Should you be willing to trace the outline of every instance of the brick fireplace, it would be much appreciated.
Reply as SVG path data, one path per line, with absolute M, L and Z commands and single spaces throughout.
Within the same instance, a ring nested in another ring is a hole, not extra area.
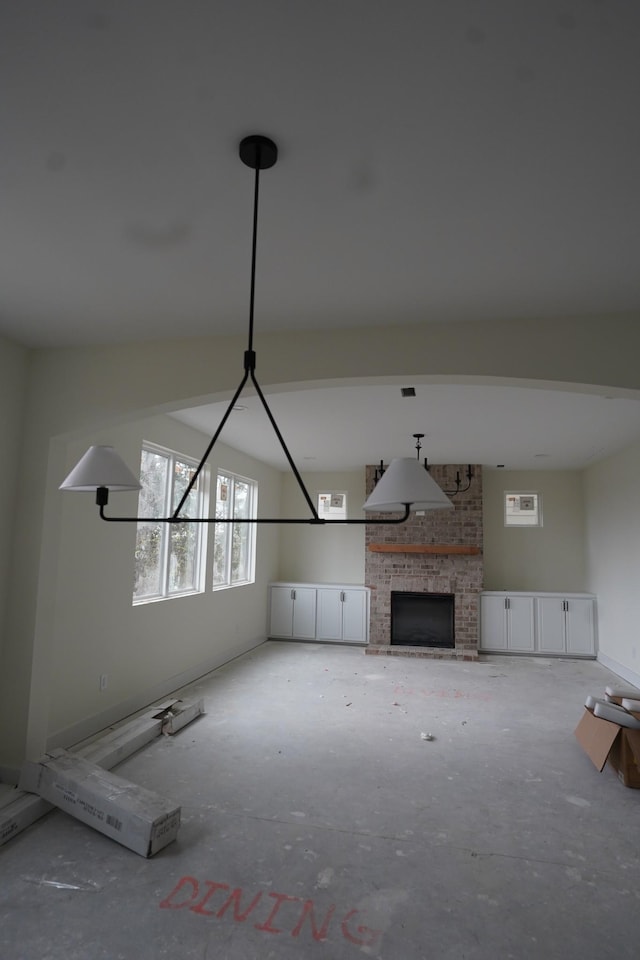
M 367 654 L 416 656 L 468 660 L 477 659 L 479 631 L 479 599 L 483 584 L 483 569 L 482 466 L 472 466 L 474 475 L 469 490 L 452 498 L 454 510 L 427 510 L 422 517 L 412 513 L 406 524 L 369 526 L 365 527 L 365 583 L 371 588 L 370 637 Z M 404 592 L 415 594 L 454 595 L 454 645 L 452 649 L 391 644 L 391 593 Z M 445 491 L 455 489 L 456 471 L 462 475 L 466 467 L 451 465 L 431 465 L 431 475 Z M 366 467 L 367 495 L 373 489 L 375 467 Z

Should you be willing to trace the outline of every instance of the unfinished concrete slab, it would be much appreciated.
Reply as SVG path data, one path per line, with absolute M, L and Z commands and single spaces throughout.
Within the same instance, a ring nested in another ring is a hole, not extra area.
M 56 810 L 0 850 L 0 956 L 28 960 L 152 960 L 178 956 L 183 960 L 237 960 L 368 956 L 386 960 L 509 960 L 540 960 L 565 954 L 588 960 L 637 957 L 637 916 L 640 905 L 640 862 L 637 837 L 640 791 L 624 787 L 608 765 L 600 775 L 573 736 L 587 694 L 601 695 L 614 676 L 597 662 L 490 657 L 471 663 L 365 657 L 362 648 L 272 641 L 176 694 L 204 700 L 206 713 L 175 737 L 159 738 L 117 767 L 118 774 L 170 797 L 183 808 L 179 838 L 148 861 Z

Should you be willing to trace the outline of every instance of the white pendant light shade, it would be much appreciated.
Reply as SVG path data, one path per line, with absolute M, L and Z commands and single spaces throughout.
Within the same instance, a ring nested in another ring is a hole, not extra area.
M 59 489 L 66 490 L 89 492 L 94 492 L 100 487 L 104 487 L 112 491 L 140 490 L 141 486 L 138 479 L 127 466 L 112 446 L 92 445 L 62 483 Z
M 387 512 L 402 512 L 408 503 L 412 511 L 448 508 L 453 508 L 453 504 L 424 467 L 418 460 L 410 458 L 396 458 L 391 460 L 388 467 L 363 506 L 364 511 Z

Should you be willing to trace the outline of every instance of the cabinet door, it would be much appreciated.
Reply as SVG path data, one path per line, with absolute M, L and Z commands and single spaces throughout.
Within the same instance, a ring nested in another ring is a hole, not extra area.
M 293 622 L 292 637 L 302 639 L 314 639 L 316 635 L 316 588 L 294 587 Z
M 595 645 L 593 611 L 593 601 L 589 598 L 568 599 L 565 603 L 566 648 L 567 654 L 578 655 L 595 655 Z
M 552 654 L 562 654 L 566 652 L 565 633 L 565 620 L 564 599 L 556 597 L 538 597 L 537 602 L 537 652 Z
M 481 649 L 500 651 L 507 649 L 507 625 L 505 597 L 501 596 L 481 596 L 481 614 L 480 643 Z
M 271 598 L 270 611 L 270 636 L 277 637 L 292 637 L 293 631 L 293 609 L 294 605 L 293 594 L 293 588 L 286 586 L 273 586 L 270 593 Z
M 342 590 L 329 588 L 318 588 L 317 593 L 317 639 L 342 641 Z
M 534 617 L 534 605 L 532 597 L 510 596 L 507 600 L 507 649 L 517 652 L 534 652 L 535 646 Z
M 354 590 L 344 589 L 342 593 L 342 640 L 350 642 L 367 642 L 367 618 L 368 608 L 366 591 L 353 589 Z

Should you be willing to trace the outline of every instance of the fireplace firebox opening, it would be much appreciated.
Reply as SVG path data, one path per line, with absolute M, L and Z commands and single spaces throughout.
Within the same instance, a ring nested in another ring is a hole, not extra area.
M 455 635 L 454 594 L 427 593 L 391 591 L 391 644 L 396 645 L 430 647 L 435 648 L 455 648 Z

